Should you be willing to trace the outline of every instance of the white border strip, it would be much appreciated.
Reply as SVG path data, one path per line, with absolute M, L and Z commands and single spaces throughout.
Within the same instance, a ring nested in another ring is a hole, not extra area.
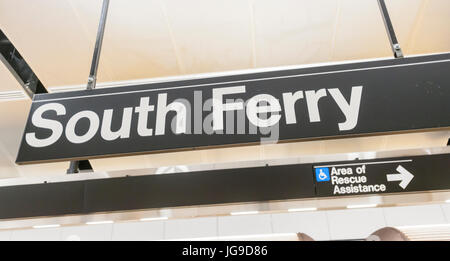
M 199 73 L 182 75 L 176 75 L 128 80 L 104 82 L 97 83 L 96 89 L 119 87 L 133 85 L 140 85 L 153 83 L 170 82 L 186 80 L 190 80 L 208 78 L 213 78 L 255 73 L 272 72 L 287 70 L 302 69 L 307 68 L 340 65 L 344 65 L 367 62 L 371 62 L 392 60 L 394 58 L 386 56 L 386 57 L 371 58 L 351 60 L 334 61 L 326 62 L 321 62 L 306 64 L 301 64 L 255 68 L 224 71 Z M 52 93 L 80 90 L 86 90 L 86 84 L 79 84 L 77 85 L 65 85 L 49 87 L 47 89 Z M 404 58 L 414 58 L 450 54 L 450 52 L 439 52 L 437 53 L 432 53 L 409 55 Z
M 414 63 L 382 66 L 353 69 L 332 71 L 313 73 L 292 75 L 275 77 L 257 78 L 244 80 L 224 82 L 218 82 L 212 83 L 171 87 L 153 89 L 149 89 L 132 91 L 127 91 L 111 93 L 100 94 L 92 95 L 86 95 L 73 97 L 59 98 L 47 99 L 34 101 L 34 103 L 42 102 L 55 101 L 68 100 L 84 98 L 93 97 L 106 96 L 126 94 L 135 93 L 148 92 L 152 92 L 166 90 L 183 89 L 213 85 L 232 84 L 265 80 L 283 79 L 288 78 L 293 78 L 311 76 L 327 74 L 332 74 L 348 72 L 373 70 L 397 67 L 413 66 L 418 65 L 439 63 L 450 62 L 450 58 L 445 60 L 433 61 Z
M 314 166 L 314 168 L 329 167 L 349 166 L 358 165 L 374 165 L 378 164 L 395 163 L 406 162 L 410 162 L 414 161 L 411 159 L 407 159 L 409 160 L 405 160 L 387 161 L 375 162 L 371 162 L 363 163 L 365 162 L 357 163 L 342 164 L 334 165 L 328 165 Z
M 29 98 L 28 97 L 23 90 L 15 90 L 13 91 L 4 91 L 0 92 L 0 102 L 12 101 L 25 99 Z

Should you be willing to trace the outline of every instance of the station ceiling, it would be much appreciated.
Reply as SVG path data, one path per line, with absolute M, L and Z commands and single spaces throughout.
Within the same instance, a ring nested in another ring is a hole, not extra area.
M 98 73 L 98 85 L 104 87 L 118 82 L 134 80 L 150 81 L 178 76 L 260 68 L 388 57 L 393 57 L 376 0 L 245 0 L 190 0 L 139 0 L 129 1 L 111 0 L 110 4 Z M 50 92 L 65 91 L 85 88 L 90 67 L 102 1 L 98 0 L 0 0 L 0 27 Z M 298 143 L 222 149 L 202 151 L 169 153 L 109 159 L 91 160 L 94 170 L 128 169 L 169 165 L 191 164 L 260 159 L 311 154 L 341 153 L 355 151 L 398 149 L 432 146 L 444 146 L 450 135 L 449 131 L 438 132 Z M 402 49 L 406 56 L 450 51 L 450 0 L 385 0 Z M 63 175 L 68 167 L 68 162 L 23 166 L 18 166 L 14 163 L 31 101 L 22 92 L 21 86 L 2 63 L 0 65 L 0 178 L 57 175 Z

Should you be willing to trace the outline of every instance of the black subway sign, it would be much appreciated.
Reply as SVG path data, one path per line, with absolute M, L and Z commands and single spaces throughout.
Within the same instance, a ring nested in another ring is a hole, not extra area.
M 34 184 L 0 187 L 0 219 L 39 216 L 103 213 L 113 211 L 122 211 L 222 204 L 319 198 L 324 197 L 339 197 L 358 196 L 362 194 L 372 195 L 380 195 L 388 193 L 400 193 L 450 190 L 450 155 L 446 149 L 447 154 L 443 154 L 363 160 L 333 162 L 312 164 L 274 165 L 233 169 L 219 169 L 155 175 L 132 176 Z
M 82 91 L 36 95 L 33 100 L 16 162 L 19 164 L 124 155 L 245 144 L 259 144 L 263 142 L 281 142 L 346 136 L 344 137 L 450 128 L 450 54 L 441 54 L 399 59 L 392 59 L 256 73 L 157 83 Z

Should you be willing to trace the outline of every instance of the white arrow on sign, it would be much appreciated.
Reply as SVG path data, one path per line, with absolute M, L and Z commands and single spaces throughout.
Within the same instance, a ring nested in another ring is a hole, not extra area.
M 412 174 L 403 167 L 400 165 L 395 169 L 400 173 L 396 174 L 387 174 L 387 180 L 390 181 L 401 181 L 399 185 L 404 189 L 405 189 L 414 177 L 414 175 Z

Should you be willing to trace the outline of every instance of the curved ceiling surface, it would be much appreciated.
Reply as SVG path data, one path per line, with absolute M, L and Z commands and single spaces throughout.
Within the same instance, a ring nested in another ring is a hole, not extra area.
M 194 0 L 190 1 L 174 0 L 137 0 L 131 1 L 111 0 L 109 9 L 98 74 L 98 84 L 111 82 L 258 68 L 386 57 L 392 56 L 388 40 L 376 0 L 245 0 Z M 87 81 L 101 8 L 102 0 L 0 0 L 0 28 L 20 52 L 47 89 L 57 91 L 84 88 Z M 103 170 L 150 167 L 175 164 L 188 164 L 223 161 L 234 161 L 245 155 L 249 160 L 306 154 L 340 153 L 350 151 L 378 150 L 430 146 L 442 146 L 450 136 L 448 132 L 411 134 L 403 136 L 312 142 L 212 150 L 207 152 L 201 151 L 160 154 L 112 159 L 92 160 L 94 169 Z M 385 0 L 403 52 L 408 55 L 450 51 L 450 0 Z M 63 175 L 69 163 L 16 166 L 14 162 L 30 104 L 29 99 L 0 100 L 0 178 L 42 175 Z M 2 63 L 0 69 L 0 93 L 13 91 L 22 92 L 21 87 Z

